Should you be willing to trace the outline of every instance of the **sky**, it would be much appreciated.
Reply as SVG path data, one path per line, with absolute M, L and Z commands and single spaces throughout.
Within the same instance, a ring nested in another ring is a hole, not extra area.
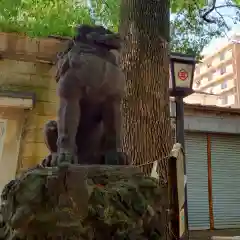
M 238 23 L 234 23 L 233 19 L 235 18 L 236 14 L 235 9 L 233 8 L 224 8 L 218 11 L 223 15 L 225 20 L 227 24 L 231 29 L 229 32 L 227 32 L 225 37 L 223 38 L 213 39 L 208 46 L 205 47 L 203 51 L 203 55 L 207 54 L 206 53 L 210 54 L 215 51 L 222 46 L 226 44 L 229 40 L 232 34 L 237 32 L 240 33 L 240 24 Z M 217 5 L 223 5 L 225 1 L 223 0 L 217 0 Z

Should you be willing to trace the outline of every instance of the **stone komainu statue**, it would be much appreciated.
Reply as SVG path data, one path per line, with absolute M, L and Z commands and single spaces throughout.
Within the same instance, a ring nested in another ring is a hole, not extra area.
M 49 120 L 44 129 L 44 140 L 51 154 L 42 162 L 44 166 L 52 165 L 64 162 L 73 162 L 83 163 L 87 165 L 77 164 L 48 168 L 41 166 L 29 170 L 6 185 L 1 196 L 1 213 L 3 218 L 0 222 L 0 229 L 3 233 L 0 239 L 9 240 L 39 240 L 56 240 L 61 239 L 78 240 L 103 240 L 107 239 L 124 240 L 163 240 L 162 206 L 158 203 L 162 201 L 162 192 L 156 180 L 141 173 L 137 167 L 129 166 L 90 165 L 95 164 L 121 164 L 126 163 L 120 152 L 120 102 L 124 92 L 125 83 L 123 74 L 118 65 L 117 53 L 120 49 L 121 42 L 118 36 L 102 27 L 81 26 L 77 29 L 78 33 L 65 52 L 59 55 L 57 72 L 58 92 L 60 99 L 60 106 L 58 114 L 58 122 Z
M 73 163 L 94 164 L 122 164 L 126 163 L 126 157 L 120 151 L 120 132 L 121 124 L 120 103 L 124 94 L 125 86 L 125 80 L 124 75 L 119 66 L 119 52 L 121 48 L 121 40 L 118 35 L 100 26 L 91 27 L 86 25 L 77 27 L 76 36 L 69 44 L 68 49 L 58 55 L 57 70 L 56 78 L 58 85 L 58 95 L 60 99 L 60 107 L 58 112 L 58 132 L 53 126 L 57 126 L 52 120 L 46 127 L 45 135 L 46 143 L 52 153 L 55 149 L 50 149 L 57 137 L 58 159 L 54 158 L 50 163 L 54 165 L 57 162 L 65 161 Z M 49 166 L 50 157 L 44 162 Z M 47 127 L 51 125 L 50 129 Z

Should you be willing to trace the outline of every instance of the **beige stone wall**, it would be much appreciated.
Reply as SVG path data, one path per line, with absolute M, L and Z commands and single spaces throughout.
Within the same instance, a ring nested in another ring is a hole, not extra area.
M 23 34 L 15 33 L 10 33 L 0 32 L 0 56 L 5 59 L 22 60 L 30 62 L 34 62 L 38 61 L 43 62 L 54 62 L 56 59 L 56 52 L 65 47 L 67 43 L 67 39 L 62 41 L 52 38 L 30 38 Z
M 12 60 L 5 60 L 0 61 L 0 85 L 1 90 L 6 90 L 28 92 L 34 92 L 36 95 L 36 104 L 32 110 L 23 111 L 20 115 L 18 122 L 22 124 L 22 126 L 15 127 L 17 132 L 21 130 L 21 138 L 19 150 L 17 153 L 15 150 L 15 154 L 19 153 L 18 158 L 18 170 L 22 170 L 33 166 L 43 159 L 48 153 L 47 149 L 43 141 L 42 131 L 44 123 L 48 120 L 56 118 L 57 97 L 56 94 L 56 84 L 54 78 L 53 78 L 55 70 L 52 65 L 34 62 L 27 62 Z M 3 118 L 8 119 L 14 115 L 15 109 L 8 109 L 6 115 L 6 110 L 0 109 L 0 116 L 1 118 L 1 113 L 6 116 Z M 8 161 L 9 156 L 3 159 L 4 161 Z M 14 122 L 18 119 L 15 114 Z
M 3 188 L 8 182 L 14 178 L 17 170 L 18 162 L 18 154 L 20 149 L 20 145 L 21 135 L 24 117 L 24 110 L 20 109 L 0 108 L 0 122 L 1 126 L 0 143 L 0 193 Z
M 39 162 L 49 153 L 43 141 L 43 136 L 42 132 L 44 123 L 49 120 L 56 118 L 57 99 L 56 92 L 56 84 L 54 78 L 55 69 L 53 65 L 56 61 L 57 52 L 61 51 L 61 49 L 65 47 L 67 43 L 66 39 L 59 40 L 51 38 L 29 38 L 23 34 L 13 33 L 8 33 L 0 32 L 0 91 L 34 92 L 36 95 L 36 103 L 33 110 L 24 111 L 23 109 L 3 108 L 0 107 L 0 120 L 6 121 L 6 134 L 3 145 L 0 150 L 3 149 L 0 159 L 0 192 L 4 183 L 5 183 L 15 176 L 16 172 L 35 166 Z

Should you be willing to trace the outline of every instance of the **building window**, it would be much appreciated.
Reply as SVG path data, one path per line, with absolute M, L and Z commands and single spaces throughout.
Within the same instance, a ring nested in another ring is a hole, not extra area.
M 195 72 L 197 75 L 200 74 L 200 68 L 196 68 Z
M 234 104 L 235 102 L 235 95 L 234 94 L 229 96 L 228 104 Z
M 215 68 L 212 72 L 212 74 L 214 77 L 217 73 L 217 70 Z
M 209 74 L 208 77 L 208 81 L 211 81 L 212 79 L 212 74 Z
M 226 89 L 227 87 L 227 81 L 225 79 L 221 84 L 221 89 Z
M 200 80 L 199 80 L 195 82 L 195 87 L 198 88 L 200 86 L 201 82 Z
M 220 61 L 223 61 L 225 57 L 225 53 L 223 52 L 221 53 L 220 54 Z
M 213 87 L 209 88 L 207 90 L 208 93 L 213 94 Z
M 226 73 L 226 67 L 222 67 L 220 70 L 220 74 L 222 75 Z
M 220 101 L 221 99 L 221 105 L 225 105 L 228 104 L 228 96 L 222 96 L 224 97 L 221 97 Z

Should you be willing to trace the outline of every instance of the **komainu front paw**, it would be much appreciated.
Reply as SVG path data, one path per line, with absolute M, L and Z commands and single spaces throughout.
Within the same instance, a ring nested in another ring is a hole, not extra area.
M 74 154 L 67 152 L 61 152 L 63 153 L 59 153 L 57 157 L 57 162 L 56 160 L 57 166 L 59 166 L 73 164 L 77 163 L 76 160 L 76 156 Z
M 107 151 L 104 155 L 104 164 L 109 165 L 129 165 L 127 156 L 126 154 L 122 152 L 112 151 Z

